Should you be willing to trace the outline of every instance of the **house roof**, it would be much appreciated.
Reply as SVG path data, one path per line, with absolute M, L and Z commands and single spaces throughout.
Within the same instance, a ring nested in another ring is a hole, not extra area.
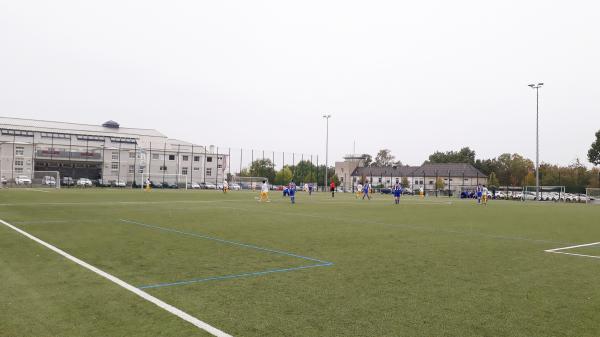
M 6 117 L 0 117 L 0 127 L 6 128 L 10 128 L 28 131 L 67 133 L 119 137 L 132 137 L 141 136 L 166 138 L 165 135 L 153 129 L 149 129 L 114 127 L 118 123 L 111 121 L 111 127 L 106 127 L 102 125 L 81 124 L 77 123 L 52 121 Z
M 435 176 L 455 176 L 474 177 L 483 177 L 487 176 L 477 169 L 472 165 L 467 163 L 427 163 L 416 169 L 413 173 L 413 175 L 418 176 L 423 176 L 423 175 L 432 177 Z
M 455 177 L 459 176 L 470 177 L 483 177 L 487 176 L 477 169 L 472 165 L 467 163 L 443 163 L 439 164 L 435 163 L 430 163 L 419 166 L 399 166 L 395 168 L 391 166 L 383 167 L 357 167 L 352 174 L 352 176 L 391 176 L 400 177 L 404 176 L 411 177 L 426 176 L 430 177 L 441 176 L 441 177 L 450 175 Z
M 385 167 L 358 167 L 353 171 L 352 176 L 394 176 L 398 177 L 403 176 L 410 176 L 413 171 L 419 167 L 413 166 L 399 166 L 395 167 L 391 166 L 387 166 Z

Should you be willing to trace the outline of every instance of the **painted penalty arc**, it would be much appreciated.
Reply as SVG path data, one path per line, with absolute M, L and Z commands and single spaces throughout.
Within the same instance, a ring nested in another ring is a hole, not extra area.
M 20 229 L 1 219 L 0 218 L 0 223 L 45 247 L 87 269 L 105 278 L 127 290 L 137 295 L 145 300 L 154 304 L 162 309 L 199 328 L 217 337 L 233 337 L 233 336 L 222 331 L 177 308 L 122 280 L 84 261 L 77 258 L 54 246 Z

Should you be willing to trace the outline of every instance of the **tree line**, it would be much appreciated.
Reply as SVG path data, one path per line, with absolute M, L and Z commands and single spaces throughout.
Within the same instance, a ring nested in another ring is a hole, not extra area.
M 306 160 L 302 160 L 294 165 L 285 165 L 281 170 L 276 170 L 274 165 L 271 159 L 266 158 L 254 160 L 249 167 L 242 169 L 240 176 L 245 177 L 262 177 L 267 178 L 270 183 L 277 185 L 286 185 L 292 180 L 298 184 L 311 183 L 315 183 L 319 186 L 324 186 L 324 181 L 325 165 L 315 165 L 310 161 Z M 333 180 L 337 186 L 340 182 L 335 172 L 334 167 L 328 167 L 328 176 L 329 180 Z
M 535 166 L 533 161 L 517 153 L 504 153 L 494 158 L 478 159 L 474 150 L 464 147 L 459 150 L 443 152 L 437 151 L 430 155 L 424 163 L 469 163 L 482 172 L 488 179 L 489 187 L 512 186 L 535 186 Z M 588 161 L 596 167 L 589 169 L 577 159 L 572 164 L 565 166 L 544 163 L 540 163 L 540 184 L 547 186 L 564 186 L 570 192 L 585 192 L 585 187 L 600 187 L 600 129 L 595 135 L 595 139 L 588 152 Z M 270 159 L 256 159 L 248 168 L 244 168 L 240 175 L 244 176 L 265 177 L 271 182 L 278 185 L 284 185 L 293 180 L 297 183 L 316 183 L 321 187 L 324 183 L 325 164 L 317 166 L 306 160 L 301 161 L 294 165 L 286 165 L 278 172 Z M 374 158 L 369 154 L 363 154 L 365 167 L 401 166 L 402 162 L 396 159 L 389 149 L 381 149 Z M 328 167 L 328 176 L 339 186 L 339 179 L 335 174 L 334 167 Z

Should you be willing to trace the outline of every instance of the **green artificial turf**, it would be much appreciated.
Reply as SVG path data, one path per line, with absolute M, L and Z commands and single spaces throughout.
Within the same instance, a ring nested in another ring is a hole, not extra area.
M 600 207 L 578 204 L 491 201 L 488 206 L 477 205 L 471 200 L 407 197 L 395 206 L 391 197 L 378 195 L 371 201 L 356 200 L 353 195 L 316 193 L 311 197 L 300 191 L 295 206 L 275 192 L 270 203 L 258 203 L 250 192 L 156 190 L 148 193 L 137 190 L 5 190 L 0 190 L 0 218 L 53 245 L 137 287 L 161 285 L 144 289 L 150 294 L 234 336 L 499 336 L 600 337 L 600 259 L 544 252 L 550 249 L 600 241 Z M 203 331 L 12 230 L 0 224 L 0 336 L 208 336 Z M 563 251 L 600 256 L 600 245 Z

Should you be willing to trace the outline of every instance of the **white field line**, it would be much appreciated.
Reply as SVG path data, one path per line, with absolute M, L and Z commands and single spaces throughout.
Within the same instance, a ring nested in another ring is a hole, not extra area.
M 581 254 L 572 253 L 560 252 L 551 252 L 549 253 L 561 254 L 575 256 L 584 257 L 600 259 L 600 256 L 589 255 Z M 547 250 L 546 252 L 548 252 Z
M 24 191 L 32 191 L 39 192 L 50 193 L 48 192 L 50 191 L 46 190 L 31 188 L 21 188 L 23 189 L 19 189 L 17 190 Z
M 158 204 L 175 204 L 180 203 L 184 204 L 189 203 L 213 203 L 226 202 L 239 201 L 237 200 L 177 200 L 173 201 L 107 201 L 85 202 L 51 202 L 29 203 L 6 203 L 0 204 L 0 206 L 56 206 L 65 205 L 69 206 L 84 205 L 135 205 Z
M 593 242 L 595 243 L 590 243 L 577 245 L 565 247 L 556 248 L 547 250 L 544 251 L 547 252 L 557 252 L 561 250 L 565 250 L 572 249 L 576 248 L 583 247 L 591 246 L 600 244 L 600 242 Z
M 148 301 L 176 316 L 213 335 L 219 337 L 232 337 L 232 336 L 200 320 L 177 308 L 151 295 L 140 289 L 125 282 L 120 279 L 97 268 L 85 262 L 42 240 L 0 219 L 0 223 L 1 223 L 30 239 L 63 256 L 64 257 L 93 272 L 105 278 Z

